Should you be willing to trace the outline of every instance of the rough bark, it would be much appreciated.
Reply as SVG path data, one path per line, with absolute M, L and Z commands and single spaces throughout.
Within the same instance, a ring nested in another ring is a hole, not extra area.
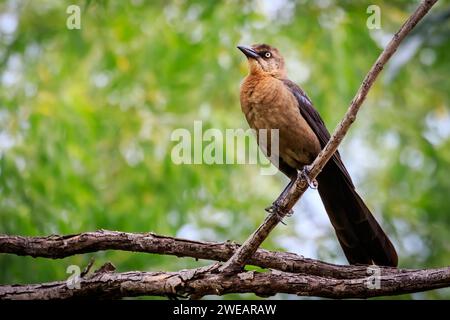
M 169 255 L 180 257 L 190 257 L 198 259 L 214 260 L 220 262 L 227 261 L 240 246 L 239 244 L 228 242 L 219 243 L 202 241 L 196 241 L 159 235 L 151 233 L 131 233 L 103 230 L 88 232 L 77 234 L 60 236 L 56 235 L 45 237 L 32 237 L 0 235 L 0 253 L 8 253 L 17 255 L 58 259 L 74 255 L 107 250 L 118 250 Z M 348 279 L 363 278 L 367 276 L 368 266 L 347 266 L 331 264 L 301 256 L 293 253 L 283 252 L 275 252 L 262 249 L 258 249 L 250 259 L 248 263 L 263 268 L 280 270 L 286 272 L 307 274 L 316 276 L 340 279 Z M 417 271 L 412 270 L 384 267 L 380 267 L 381 275 L 387 275 Z
M 65 281 L 28 285 L 12 285 L 0 286 L 0 299 L 6 300 L 11 299 L 69 299 L 80 298 L 113 299 L 148 295 L 157 296 L 201 298 L 206 295 L 221 295 L 231 293 L 253 293 L 265 297 L 280 293 L 296 294 L 302 296 L 312 296 L 341 299 L 346 298 L 366 298 L 380 296 L 395 295 L 441 288 L 450 285 L 450 268 L 446 268 L 414 271 L 379 277 L 379 287 L 371 278 L 351 279 L 334 279 L 275 271 L 262 273 L 251 271 L 236 273 L 221 273 L 216 265 L 195 269 L 183 270 L 176 272 L 135 272 L 115 273 L 111 265 L 107 265 L 94 274 L 81 279 L 79 288 L 70 289 Z

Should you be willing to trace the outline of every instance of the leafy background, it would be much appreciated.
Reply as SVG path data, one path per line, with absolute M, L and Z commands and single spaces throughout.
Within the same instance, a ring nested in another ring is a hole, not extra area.
M 235 47 L 239 44 L 265 42 L 278 46 L 288 61 L 289 77 L 306 89 L 331 131 L 341 118 L 365 74 L 388 40 L 417 5 L 418 1 L 292 1 L 288 0 L 234 1 L 8 1 L 0 3 L 0 233 L 30 235 L 68 234 L 99 229 L 145 232 L 216 241 L 232 240 L 242 242 L 257 226 L 265 216 L 264 208 L 278 195 L 287 181 L 282 175 L 261 176 L 258 165 L 174 165 L 170 156 L 173 145 L 169 135 L 178 127 L 193 131 L 193 120 L 202 120 L 204 128 L 248 128 L 239 108 L 239 84 L 247 71 L 245 59 Z M 359 117 L 340 149 L 361 194 L 398 247 L 401 267 L 416 268 L 446 266 L 450 261 L 450 185 L 449 34 L 449 3 L 440 2 L 400 48 L 372 90 Z M 137 270 L 175 270 L 209 263 L 192 259 L 122 252 L 101 252 L 56 260 L 0 255 L 0 283 L 33 283 L 67 278 L 66 268 L 73 264 L 84 267 L 93 255 L 97 266 L 111 260 L 120 271 Z M 316 192 L 310 189 L 296 208 L 296 214 L 273 232 L 262 247 L 277 250 L 286 250 L 335 263 L 346 263 Z M 81 7 L 81 30 L 66 29 L 67 6 L 75 3 Z M 368 30 L 366 9 L 371 3 L 381 7 L 381 30 Z M 445 289 L 400 297 L 405 298 L 450 298 L 450 291 Z M 257 298 L 252 295 L 230 295 L 225 298 Z M 277 298 L 298 298 L 280 294 Z

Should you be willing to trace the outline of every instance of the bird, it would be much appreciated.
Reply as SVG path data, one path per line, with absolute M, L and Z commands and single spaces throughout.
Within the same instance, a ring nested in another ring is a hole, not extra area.
M 240 45 L 236 47 L 247 57 L 249 72 L 240 85 L 240 100 L 241 108 L 250 127 L 256 131 L 278 129 L 278 147 L 277 162 L 273 161 L 273 155 L 268 155 L 269 147 L 262 147 L 257 136 L 259 147 L 278 169 L 290 179 L 290 186 L 300 173 L 304 173 L 330 139 L 330 135 L 320 115 L 313 105 L 312 101 L 300 87 L 288 78 L 284 59 L 278 49 L 267 44 L 255 44 L 250 46 Z M 317 177 L 317 189 L 341 247 L 349 263 L 353 265 L 358 264 L 396 267 L 398 263 L 397 253 L 392 243 L 358 193 L 338 151 L 337 150 Z

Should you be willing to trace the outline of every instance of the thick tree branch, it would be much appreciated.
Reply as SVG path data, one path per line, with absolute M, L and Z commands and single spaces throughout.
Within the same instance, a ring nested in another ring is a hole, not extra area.
M 218 272 L 217 266 L 212 266 L 175 272 L 137 272 L 115 273 L 110 264 L 91 275 L 79 280 L 79 288 L 69 288 L 65 281 L 28 285 L 12 285 L 0 286 L 0 299 L 59 299 L 82 298 L 112 298 L 133 297 L 146 295 L 159 296 L 181 296 L 193 298 L 199 298 L 205 295 L 221 295 L 231 293 L 254 293 L 261 296 L 269 296 L 278 293 L 285 293 L 303 296 L 314 296 L 330 298 L 366 298 L 371 297 L 402 294 L 441 288 L 450 285 L 450 268 L 446 268 L 414 271 L 386 276 L 382 276 L 377 279 L 368 278 L 354 279 L 332 279 L 314 276 L 288 273 L 277 271 L 261 273 L 252 271 L 237 273 L 228 273 Z
M 415 11 L 401 27 L 399 31 L 395 34 L 369 71 L 351 103 L 343 119 L 338 126 L 327 144 L 317 157 L 309 168 L 309 179 L 314 180 L 337 149 L 351 125 L 355 120 L 357 114 L 369 91 L 384 66 L 397 49 L 402 41 L 416 25 L 426 14 L 438 0 L 423 0 Z M 222 271 L 233 272 L 242 269 L 249 259 L 277 224 L 285 217 L 308 188 L 308 181 L 300 174 L 292 186 L 276 200 L 279 205 L 264 221 L 259 227 L 245 242 L 239 249 L 221 268 Z
M 0 286 L 0 299 L 43 299 L 94 298 L 112 298 L 131 297 L 144 295 L 201 297 L 208 294 L 219 295 L 229 293 L 253 293 L 263 296 L 268 296 L 278 293 L 283 293 L 334 298 L 365 298 L 386 295 L 395 295 L 428 290 L 450 286 L 450 267 L 424 270 L 411 270 L 372 266 L 340 266 L 302 257 L 292 253 L 274 252 L 258 249 L 248 263 L 265 268 L 278 269 L 263 273 L 255 272 L 227 273 L 219 271 L 218 265 L 176 272 L 138 272 L 114 273 L 110 264 L 103 267 L 99 271 L 80 280 L 80 289 L 71 289 L 66 282 L 56 282 L 28 285 L 8 285 Z M 104 250 L 119 250 L 193 257 L 193 258 L 225 261 L 239 248 L 238 244 L 228 242 L 220 243 L 197 241 L 161 236 L 150 233 L 130 233 L 103 230 L 66 236 L 30 237 L 0 235 L 0 253 L 6 253 L 58 259 L 73 255 Z
M 197 241 L 158 235 L 151 233 L 130 233 L 104 230 L 61 236 L 55 235 L 44 237 L 32 237 L 0 235 L 0 253 L 8 253 L 17 255 L 58 259 L 78 254 L 109 250 L 119 250 L 169 255 L 219 261 L 227 261 L 241 245 L 229 242 L 218 243 L 201 241 Z M 297 255 L 293 253 L 275 252 L 262 249 L 258 249 L 247 263 L 263 268 L 280 270 L 285 272 L 302 273 L 316 276 L 340 279 L 348 279 L 363 278 L 368 276 L 368 266 L 344 266 L 331 264 Z M 412 272 L 419 270 L 405 270 L 394 268 L 380 267 L 380 275 L 387 275 Z

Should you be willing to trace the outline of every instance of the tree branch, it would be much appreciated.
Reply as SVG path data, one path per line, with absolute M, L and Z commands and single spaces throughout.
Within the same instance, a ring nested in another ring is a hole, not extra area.
M 80 279 L 80 289 L 70 289 L 66 282 L 56 282 L 28 285 L 8 285 L 0 286 L 0 299 L 62 299 L 86 297 L 107 298 L 133 297 L 143 295 L 174 296 L 188 296 L 195 299 L 208 294 L 245 293 L 254 293 L 261 296 L 268 296 L 278 293 L 286 293 L 333 298 L 365 298 L 386 295 L 394 295 L 428 290 L 450 286 L 450 267 L 436 269 L 412 270 L 373 266 L 341 266 L 310 259 L 291 253 L 275 252 L 259 249 L 248 262 L 259 267 L 274 269 L 263 273 L 250 271 L 238 273 L 220 272 L 217 264 L 195 269 L 172 272 L 139 272 L 113 273 L 114 269 L 109 263 L 93 274 Z M 0 253 L 7 253 L 57 259 L 78 254 L 107 250 L 119 250 L 172 255 L 222 261 L 226 261 L 240 246 L 232 242 L 219 243 L 187 240 L 148 233 L 134 233 L 100 230 L 101 231 L 62 236 L 32 237 L 0 235 Z
M 115 299 L 125 297 L 133 297 L 146 295 L 159 296 L 200 298 L 205 295 L 221 295 L 231 293 L 253 293 L 265 297 L 280 293 L 296 294 L 302 296 L 314 296 L 330 298 L 366 298 L 371 297 L 402 294 L 441 288 L 450 285 L 450 267 L 445 268 L 415 271 L 379 277 L 375 282 L 372 278 L 349 279 L 332 279 L 308 275 L 295 274 L 276 271 L 262 273 L 252 271 L 236 273 L 230 273 L 218 272 L 217 266 L 211 266 L 174 272 L 137 272 L 115 273 L 109 264 L 95 273 L 79 280 L 79 288 L 70 289 L 65 281 L 28 285 L 12 285 L 0 286 L 0 299 L 47 299 L 100 298 Z
M 54 235 L 46 237 L 32 237 L 0 235 L 0 253 L 8 253 L 17 255 L 58 259 L 74 255 L 107 250 L 118 250 L 169 255 L 219 261 L 226 261 L 241 245 L 230 242 L 224 242 L 220 243 L 190 240 L 159 235 L 151 233 L 130 233 L 104 230 L 62 236 Z M 331 264 L 301 256 L 293 253 L 268 251 L 263 249 L 258 249 L 249 261 L 249 264 L 268 269 L 274 269 L 286 272 L 307 274 L 316 276 L 340 279 L 350 279 L 363 278 L 368 275 L 368 266 L 363 265 L 355 266 L 347 266 Z M 387 275 L 419 271 L 417 270 L 392 268 L 388 267 L 380 267 L 380 275 Z
M 402 41 L 438 0 L 423 0 L 415 11 L 401 27 L 400 29 L 393 37 L 371 68 L 352 101 L 343 119 L 338 126 L 327 144 L 317 157 L 309 168 L 309 179 L 314 180 L 321 171 L 327 162 L 333 155 L 349 129 L 351 125 L 355 120 L 357 114 L 369 91 L 384 66 L 397 49 Z M 277 200 L 278 206 L 273 212 L 268 215 L 264 221 L 258 228 L 244 243 L 235 253 L 221 268 L 222 271 L 233 272 L 241 270 L 249 259 L 273 229 L 290 211 L 307 189 L 309 185 L 304 176 L 299 174 L 294 184 L 285 192 L 283 192 Z

